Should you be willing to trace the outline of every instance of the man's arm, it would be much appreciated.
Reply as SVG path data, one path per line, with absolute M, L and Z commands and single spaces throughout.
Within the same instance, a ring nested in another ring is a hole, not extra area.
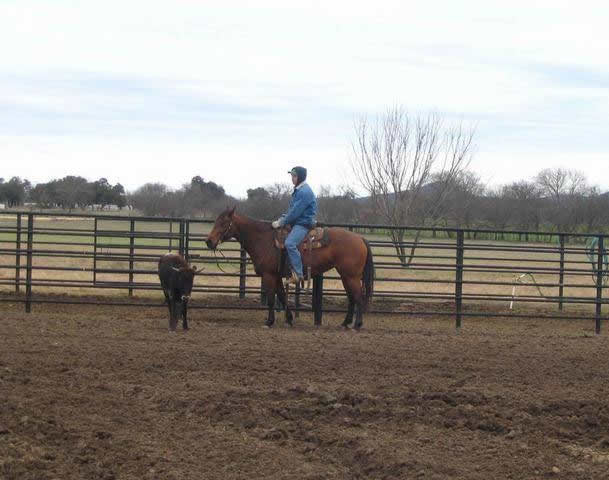
M 283 218 L 278 219 L 281 226 L 293 223 L 305 210 L 309 203 L 308 195 L 305 194 L 305 192 L 299 192 L 300 194 L 295 196 L 294 201 L 290 207 L 288 211 Z

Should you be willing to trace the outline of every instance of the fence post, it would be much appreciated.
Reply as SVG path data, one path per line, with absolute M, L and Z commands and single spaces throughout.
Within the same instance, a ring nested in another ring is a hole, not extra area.
M 134 246 L 135 224 L 135 220 L 131 219 L 130 222 L 130 238 L 129 261 L 129 294 L 128 292 L 129 297 L 133 297 L 133 280 L 134 276 L 133 274 L 134 262 L 133 258 L 134 254 Z
M 564 274 L 565 252 L 565 238 L 564 234 L 560 234 L 559 238 L 560 250 L 560 254 L 559 277 L 559 310 L 562 311 L 563 309 L 563 303 L 564 285 L 563 287 L 564 279 Z
M 184 220 L 180 219 L 179 224 L 179 254 L 183 256 L 184 254 L 184 241 L 185 227 Z
M 25 310 L 27 314 L 31 312 L 32 279 L 33 242 L 33 228 L 34 218 L 32 213 L 28 213 L 27 251 L 26 281 L 26 299 Z
M 314 322 L 315 326 L 320 326 L 322 322 L 323 306 L 323 274 L 319 274 L 321 275 L 316 275 L 313 279 L 313 299 L 312 297 L 314 316 Z
M 244 300 L 246 292 L 246 267 L 247 257 L 245 249 L 241 246 L 240 255 L 240 264 L 239 287 L 239 298 Z
M 596 307 L 595 330 L 596 334 L 600 334 L 601 328 L 601 316 L 603 280 L 603 261 L 604 255 L 603 236 L 599 234 L 598 241 L 597 266 L 597 277 L 596 281 L 597 285 L 596 292 Z
M 189 244 L 190 226 L 190 222 L 189 220 L 185 220 L 184 249 L 184 257 L 188 263 L 189 260 Z
M 17 216 L 16 230 L 15 253 L 16 268 L 15 273 L 15 293 L 19 293 L 20 289 L 21 253 L 21 221 L 22 223 L 21 213 L 18 213 Z
M 173 244 L 172 246 L 173 234 L 173 220 L 170 220 L 169 225 L 169 252 L 173 251 L 172 250 Z
M 457 233 L 456 256 L 456 265 L 455 288 L 456 323 L 456 329 L 458 333 L 461 327 L 462 319 L 462 298 L 463 276 L 464 248 L 464 235 L 462 230 L 458 230 Z
M 96 216 L 94 219 L 94 241 L 93 262 L 93 282 L 94 286 L 96 285 L 97 255 L 97 248 L 98 238 L 97 234 L 98 230 L 98 219 Z

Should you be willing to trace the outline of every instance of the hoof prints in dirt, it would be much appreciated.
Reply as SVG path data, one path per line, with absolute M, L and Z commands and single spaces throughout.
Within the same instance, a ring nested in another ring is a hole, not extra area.
M 339 465 L 350 464 L 353 474 L 385 478 L 401 478 L 405 475 L 418 474 L 431 471 L 450 478 L 458 473 L 453 469 L 418 461 L 415 454 L 405 462 L 402 455 L 392 458 L 391 452 L 379 449 L 370 435 L 383 435 L 384 426 L 389 426 L 414 445 L 429 443 L 430 439 L 420 437 L 421 425 L 438 432 L 454 431 L 457 436 L 467 431 L 494 436 L 500 440 L 514 444 L 526 436 L 542 434 L 557 441 L 568 440 L 584 444 L 598 437 L 597 447 L 605 448 L 609 445 L 609 423 L 606 416 L 607 408 L 603 403 L 557 402 L 541 405 L 513 405 L 499 397 L 487 397 L 477 392 L 433 392 L 421 393 L 411 390 L 395 395 L 380 396 L 346 390 L 322 391 L 311 386 L 294 385 L 287 389 L 266 391 L 233 390 L 204 398 L 166 398 L 158 402 L 158 409 L 165 414 L 195 416 L 245 434 L 258 440 L 285 447 L 307 457 L 312 457 Z M 595 458 L 604 458 L 602 453 L 594 451 Z M 534 448 L 520 443 L 516 448 Z M 569 454 L 575 455 L 574 447 L 570 447 Z M 389 441 L 401 441 L 397 438 Z
M 163 326 L 150 320 L 151 311 L 95 308 L 67 310 L 49 308 L 41 315 L 12 312 L 0 338 L 0 467 L 0 478 L 15 479 L 208 479 L 267 478 L 271 479 L 416 478 L 455 479 L 552 478 L 579 479 L 605 478 L 609 469 L 609 413 L 605 405 L 609 392 L 606 370 L 606 338 L 593 341 L 574 337 L 581 325 L 544 322 L 536 335 L 514 335 L 505 323 L 485 321 L 483 332 L 503 328 L 506 334 L 447 336 L 445 323 L 419 322 L 413 332 L 404 327 L 404 318 L 371 318 L 383 326 L 364 336 L 337 335 L 329 331 L 294 330 L 268 335 L 259 332 L 259 324 L 242 314 L 231 315 L 226 323 L 205 322 L 207 312 L 193 312 L 195 329 L 178 340 L 169 342 Z M 343 316 L 329 316 L 328 324 L 339 325 Z
M 5 479 L 36 480 L 60 478 L 84 478 L 110 480 L 115 478 L 116 459 L 104 454 L 106 443 L 110 441 L 112 436 L 109 432 L 99 431 L 89 437 L 87 432 L 84 438 L 82 432 L 72 431 L 65 428 L 58 419 L 52 417 L 46 412 L 27 409 L 26 405 L 17 405 L 11 402 L 5 402 L 2 408 L 10 413 L 11 422 L 0 427 L 0 478 Z

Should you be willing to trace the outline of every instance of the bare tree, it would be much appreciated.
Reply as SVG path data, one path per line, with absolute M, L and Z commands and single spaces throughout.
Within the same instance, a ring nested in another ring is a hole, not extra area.
M 395 107 L 371 122 L 365 117 L 356 122 L 351 165 L 356 178 L 369 195 L 376 213 L 385 223 L 397 227 L 413 224 L 423 225 L 427 222 L 434 223 L 445 199 L 452 190 L 454 181 L 469 164 L 473 147 L 474 131 L 461 125 L 445 126 L 441 117 L 437 113 L 412 117 L 402 108 Z M 418 232 L 409 255 L 404 245 L 405 229 L 395 228 L 391 230 L 391 237 L 401 264 L 407 266 L 411 263 L 419 237 Z M 424 202 L 424 193 L 434 174 L 438 175 L 442 183 L 435 185 L 433 200 Z
M 586 193 L 589 188 L 588 183 L 584 174 L 575 170 L 559 168 L 550 168 L 540 171 L 536 176 L 536 181 L 543 193 L 555 199 L 559 199 L 568 196 L 582 193 Z
M 512 203 L 505 198 L 505 189 L 501 188 L 489 188 L 487 191 L 482 204 L 482 218 L 484 222 L 496 229 L 501 230 L 505 229 L 510 222 L 514 214 Z
M 355 194 L 351 188 L 344 186 L 339 187 L 335 189 L 328 185 L 322 185 L 319 190 L 317 197 L 318 210 L 317 217 L 318 221 L 325 223 L 357 223 L 359 220 L 359 208 L 358 201 Z
M 582 200 L 582 212 L 581 216 L 583 220 L 583 226 L 587 232 L 593 232 L 601 230 L 603 226 L 609 224 L 609 196 L 606 194 L 602 194 L 597 187 L 593 187 L 587 197 Z
M 480 217 L 480 199 L 484 193 L 486 187 L 481 181 L 479 176 L 473 172 L 468 170 L 463 170 L 453 178 L 450 184 L 444 180 L 443 175 L 434 175 L 433 180 L 429 188 L 430 192 L 427 193 L 428 199 L 433 202 L 440 198 L 444 198 L 443 203 L 436 208 L 438 218 L 433 220 L 442 223 L 447 226 L 453 226 L 463 228 L 471 228 Z
M 274 220 L 282 213 L 286 211 L 289 205 L 292 189 L 289 184 L 276 183 L 265 187 L 252 188 L 247 190 L 247 198 L 242 204 L 245 214 L 261 219 Z
M 538 173 L 535 180 L 545 198 L 548 205 L 546 213 L 547 221 L 554 225 L 557 230 L 566 232 L 575 230 L 583 220 L 581 217 L 582 207 L 581 209 L 582 198 L 590 194 L 591 189 L 584 174 L 578 171 L 560 168 L 543 169 Z
M 512 212 L 512 218 L 518 228 L 522 230 L 533 230 L 538 231 L 541 222 L 540 189 L 536 183 L 528 181 L 518 181 L 502 187 L 502 197 Z

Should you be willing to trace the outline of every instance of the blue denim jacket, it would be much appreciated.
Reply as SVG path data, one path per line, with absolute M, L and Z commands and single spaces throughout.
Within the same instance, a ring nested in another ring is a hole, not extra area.
M 279 220 L 282 226 L 287 224 L 294 225 L 299 225 L 309 227 L 315 224 L 315 219 L 317 211 L 317 204 L 315 195 L 310 187 L 307 183 L 303 183 L 293 191 L 289 208 L 286 214 L 282 215 Z

